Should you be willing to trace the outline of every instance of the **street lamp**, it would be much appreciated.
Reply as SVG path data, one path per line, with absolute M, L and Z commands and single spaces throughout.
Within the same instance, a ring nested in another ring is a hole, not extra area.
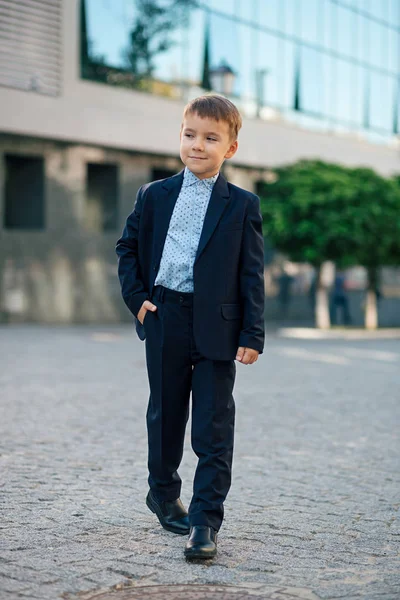
M 257 117 L 260 117 L 261 110 L 265 103 L 265 80 L 267 75 L 269 71 L 268 69 L 258 69 L 255 71 L 256 87 L 256 91 L 257 113 Z
M 231 95 L 233 91 L 235 76 L 236 75 L 232 68 L 225 62 L 222 60 L 220 66 L 210 69 L 209 73 L 211 82 L 212 89 L 221 94 L 227 95 Z

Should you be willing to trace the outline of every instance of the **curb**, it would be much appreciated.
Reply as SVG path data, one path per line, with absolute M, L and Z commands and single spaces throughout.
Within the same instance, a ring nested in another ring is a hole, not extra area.
M 304 328 L 300 327 L 284 328 L 277 329 L 274 333 L 277 337 L 284 338 L 311 340 L 372 340 L 400 339 L 400 328 L 388 328 L 371 331 L 363 329 L 347 329 L 321 330 L 313 328 Z

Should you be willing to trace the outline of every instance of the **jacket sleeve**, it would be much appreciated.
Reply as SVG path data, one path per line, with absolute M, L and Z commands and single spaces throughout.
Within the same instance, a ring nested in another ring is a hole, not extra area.
M 249 202 L 247 215 L 245 220 L 242 243 L 240 266 L 240 291 L 243 308 L 243 321 L 239 339 L 239 346 L 255 349 L 261 354 L 264 347 L 265 328 L 264 319 L 265 289 L 264 284 L 264 242 L 262 230 L 262 217 L 260 207 L 260 199 L 256 196 L 252 196 L 252 201 Z
M 118 256 L 118 274 L 121 286 L 122 297 L 132 314 L 136 317 L 143 303 L 149 296 L 142 281 L 140 271 L 138 260 L 138 246 L 139 222 L 144 200 L 144 185 L 138 191 L 133 211 L 128 217 L 120 239 L 116 242 L 116 252 Z

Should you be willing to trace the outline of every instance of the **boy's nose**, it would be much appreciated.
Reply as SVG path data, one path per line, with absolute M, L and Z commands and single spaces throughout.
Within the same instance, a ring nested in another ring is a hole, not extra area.
M 199 140 L 195 140 L 192 146 L 193 150 L 202 151 L 203 149 L 203 145 L 201 141 Z

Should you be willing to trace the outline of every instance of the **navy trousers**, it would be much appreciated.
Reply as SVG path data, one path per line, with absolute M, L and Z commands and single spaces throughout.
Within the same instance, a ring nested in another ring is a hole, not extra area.
M 235 405 L 232 393 L 236 374 L 236 366 L 234 360 L 224 361 L 210 360 L 200 354 L 196 348 L 193 333 L 193 294 L 177 292 L 161 286 L 155 286 L 151 300 L 157 307 L 157 312 L 147 311 L 144 320 L 147 368 L 150 391 L 147 413 L 149 486 L 159 500 L 174 500 L 180 496 L 182 482 L 178 472 L 183 453 L 185 430 L 189 415 L 189 399 L 192 394 L 192 426 L 191 437 L 192 447 L 198 459 L 193 485 L 193 496 L 189 508 L 189 520 L 191 525 L 208 525 L 218 531 L 222 523 L 224 511 L 223 505 L 231 484 L 231 477 L 234 436 Z

